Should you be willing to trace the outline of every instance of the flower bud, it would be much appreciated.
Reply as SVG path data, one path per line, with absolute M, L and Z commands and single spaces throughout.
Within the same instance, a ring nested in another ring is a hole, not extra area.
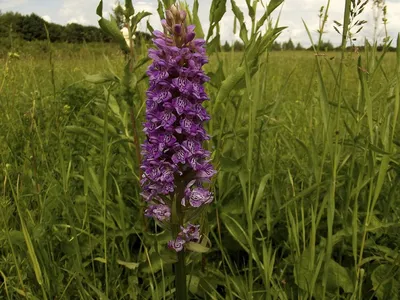
M 187 16 L 186 11 L 182 10 L 180 12 L 180 20 L 183 24 L 184 23 L 186 19 L 186 14 Z
M 166 10 L 166 21 L 169 26 L 172 27 L 174 23 L 174 17 L 171 11 L 170 10 Z
M 176 5 L 174 4 L 169 8 L 171 9 L 169 9 L 171 13 L 175 16 L 179 13 L 179 11 Z
M 174 26 L 174 34 L 179 36 L 180 34 L 181 36 L 182 30 L 182 25 L 178 24 L 177 24 L 175 25 Z
M 185 43 L 189 43 L 189 42 L 193 41 L 193 40 L 195 37 L 195 33 L 193 32 L 189 32 L 188 34 L 187 32 L 185 39 Z

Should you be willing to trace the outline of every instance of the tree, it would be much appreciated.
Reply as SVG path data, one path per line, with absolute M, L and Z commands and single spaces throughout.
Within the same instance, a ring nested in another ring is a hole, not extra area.
M 334 48 L 333 44 L 329 41 L 326 42 L 322 41 L 321 41 L 319 49 L 321 50 L 328 51 L 333 51 L 334 49 Z
M 113 9 L 112 18 L 114 18 L 119 28 L 120 29 L 121 29 L 125 26 L 125 22 L 124 9 L 121 5 L 119 1 L 118 0 L 115 4 L 115 6 Z
M 83 36 L 85 41 L 88 42 L 99 42 L 103 40 L 103 32 L 98 28 L 94 26 L 84 26 L 83 29 L 84 29 Z
M 290 38 L 287 44 L 287 50 L 294 50 L 295 48 L 295 47 L 293 42 Z
M 106 42 L 110 42 L 112 39 L 105 35 L 100 28 L 93 26 L 85 26 L 78 24 L 69 24 L 66 26 L 47 22 L 37 15 L 36 14 L 26 15 L 25 16 L 18 13 L 9 12 L 2 14 L 0 10 L 0 38 L 9 38 L 11 33 L 11 41 L 14 39 L 19 38 L 30 41 L 35 40 L 46 40 L 47 38 L 45 27 L 45 24 L 48 30 L 51 43 L 52 42 L 61 42 L 80 43 L 84 41 L 87 42 L 98 42 L 102 41 Z M 150 35 L 143 34 L 142 39 L 146 41 L 150 39 Z
M 299 41 L 296 46 L 295 50 L 304 50 L 304 49 L 300 43 Z
M 46 33 L 44 28 L 44 24 L 46 23 L 42 18 L 37 15 L 33 13 L 32 14 L 28 16 L 24 16 L 21 18 L 20 27 L 20 32 L 22 35 L 23 39 L 30 41 L 35 40 L 42 40 L 46 39 Z
M 228 52 L 231 51 L 232 48 L 227 41 L 226 41 L 224 45 L 223 44 L 222 49 L 224 52 Z
M 53 23 L 46 24 L 47 27 L 49 32 L 49 37 L 51 42 L 61 42 L 66 40 L 66 34 L 64 30 L 64 27 L 61 25 Z
M 20 30 L 21 20 L 23 16 L 21 14 L 12 12 L 3 13 L 2 14 L 0 10 L 0 37 L 5 37 L 3 38 L 9 37 L 10 33 L 10 29 L 13 38 L 16 37 L 17 33 L 21 31 Z
M 294 50 L 295 48 L 293 41 L 290 38 L 288 41 L 283 43 L 282 45 L 282 49 L 285 50 Z
M 239 51 L 239 52 L 244 50 L 244 44 L 239 41 L 235 41 L 233 45 L 234 51 Z
M 274 42 L 271 47 L 271 50 L 274 51 L 281 51 L 282 49 L 281 44 L 279 42 L 275 41 Z
M 84 41 L 85 39 L 84 33 L 84 29 L 82 25 L 75 23 L 71 23 L 67 25 L 65 29 L 67 37 L 67 42 L 72 43 L 80 43 Z

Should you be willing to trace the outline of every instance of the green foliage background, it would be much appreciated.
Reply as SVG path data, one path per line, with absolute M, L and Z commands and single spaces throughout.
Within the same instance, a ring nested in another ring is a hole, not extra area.
M 341 52 L 302 51 L 270 52 L 275 38 L 282 29 L 269 24 L 265 34 L 260 35 L 253 2 L 247 1 L 252 28 L 239 27 L 245 51 L 220 52 L 219 23 L 224 14 L 227 1 L 214 0 L 210 21 L 212 29 L 207 35 L 210 63 L 205 68 L 212 81 L 206 86 L 211 99 L 206 106 L 212 117 L 206 128 L 213 138 L 207 146 L 212 152 L 213 162 L 219 171 L 214 183 L 215 200 L 204 215 L 204 234 L 209 235 L 208 253 L 192 253 L 187 256 L 189 299 L 398 299 L 400 287 L 399 130 L 398 117 L 400 101 L 400 48 L 397 40 L 397 53 L 377 52 L 377 45 L 366 44 L 362 53 L 347 50 L 344 43 Z M 174 276 L 171 268 L 177 256 L 165 247 L 170 235 L 142 216 L 144 204 L 139 194 L 138 178 L 139 174 L 134 131 L 140 131 L 148 84 L 144 71 L 147 65 L 145 44 L 138 45 L 130 59 L 113 44 L 56 44 L 36 42 L 46 53 L 27 50 L 20 54 L 1 57 L 0 82 L 0 180 L 0 299 L 175 299 Z M 346 1 L 344 28 L 351 23 L 352 1 Z M 282 1 L 270 1 L 266 11 L 278 8 Z M 239 8 L 232 5 L 238 21 L 243 17 Z M 111 33 L 115 23 L 106 23 Z M 137 122 L 132 125 L 131 112 Z

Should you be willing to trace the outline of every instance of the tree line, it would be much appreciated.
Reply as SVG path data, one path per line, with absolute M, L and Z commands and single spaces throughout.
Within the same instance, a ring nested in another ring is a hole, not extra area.
M 0 10 L 0 37 L 3 41 L 7 38 L 19 38 L 27 41 L 40 40 L 47 40 L 46 26 L 49 34 L 50 42 L 57 42 L 78 43 L 87 42 L 112 42 L 112 39 L 99 28 L 95 26 L 87 26 L 75 23 L 70 23 L 66 25 L 62 25 L 46 21 L 39 16 L 33 13 L 29 15 L 25 15 L 15 12 L 10 12 L 2 13 Z M 300 42 L 296 44 L 290 39 L 281 43 L 276 41 L 271 45 L 270 50 L 274 51 L 293 50 L 312 50 L 314 47 L 303 47 Z M 237 51 L 244 51 L 244 46 L 242 42 L 236 41 L 230 44 L 226 41 L 223 45 L 220 45 L 220 50 L 227 52 L 232 50 Z M 318 48 L 322 51 L 334 51 L 340 48 L 335 46 L 329 41 L 321 41 Z M 117 5 L 113 12 L 113 16 L 120 28 L 124 26 L 123 17 Z M 151 35 L 143 32 L 136 32 L 135 34 L 139 44 L 141 41 L 148 42 L 151 40 Z M 383 50 L 382 45 L 376 47 L 378 51 Z M 397 49 L 390 46 L 389 51 L 394 51 Z M 363 46 L 357 48 L 362 51 Z
M 24 15 L 14 12 L 0 13 L 0 38 L 19 38 L 27 41 L 40 40 L 47 40 L 46 26 L 49 34 L 50 42 L 57 42 L 78 43 L 87 42 L 110 42 L 113 40 L 99 28 L 95 26 L 87 26 L 75 23 L 70 23 L 66 25 L 62 25 L 46 21 L 39 16 L 33 13 L 29 15 Z M 151 35 L 143 32 L 137 32 L 135 37 L 149 41 L 151 39 Z
M 279 43 L 281 42 L 276 41 L 271 45 L 270 50 L 274 51 L 295 50 L 310 50 L 314 49 L 311 47 L 307 47 L 309 48 L 303 47 L 300 42 L 295 45 L 291 38 L 290 40 L 283 42 Z M 226 41 L 223 46 L 222 44 L 221 50 L 227 52 L 231 51 L 232 49 L 235 51 L 243 51 L 244 49 L 244 45 L 241 41 L 236 41 L 231 44 L 230 44 Z M 319 49 L 329 51 L 333 51 L 336 49 L 333 44 L 329 41 L 325 42 L 321 42 Z
M 282 51 L 289 50 L 287 51 L 304 50 L 308 50 L 312 51 L 314 48 L 311 46 L 307 47 L 303 47 L 299 41 L 296 45 L 290 38 L 289 40 L 284 42 L 280 42 L 276 41 L 271 45 L 270 50 L 275 51 Z M 230 44 L 226 41 L 221 47 L 221 51 L 228 52 L 233 50 L 236 51 L 244 51 L 244 45 L 241 41 L 236 41 Z M 341 46 L 336 47 L 329 41 L 321 41 L 320 45 L 314 45 L 314 47 L 320 49 L 320 51 L 341 51 Z M 364 50 L 364 46 L 348 46 L 346 50 L 351 50 L 357 48 L 359 52 Z M 377 45 L 376 49 L 379 51 L 384 51 L 384 45 Z M 391 52 L 397 51 L 395 47 L 390 46 L 386 49 Z
M 46 21 L 39 16 L 33 13 L 29 15 L 24 15 L 14 12 L 0 13 L 0 38 L 7 38 L 11 36 L 13 38 L 20 38 L 27 41 L 40 40 L 47 40 L 45 25 L 49 33 L 50 42 L 64 42 L 71 43 L 94 42 L 110 42 L 113 40 L 99 28 L 95 26 L 87 26 L 75 23 L 70 23 L 65 26 Z M 285 50 L 305 50 L 299 42 L 296 46 L 290 38 L 287 42 L 280 43 L 275 41 L 271 48 L 276 51 Z M 244 45 L 240 41 L 236 41 L 231 44 L 227 42 L 221 46 L 221 51 L 232 51 L 230 50 L 240 51 L 244 51 Z M 120 5 L 113 9 L 113 16 L 120 28 L 122 28 L 124 23 Z M 137 32 L 135 37 L 149 41 L 152 35 L 142 32 Z M 329 51 L 334 50 L 334 46 L 329 42 L 325 42 L 320 49 L 325 49 Z

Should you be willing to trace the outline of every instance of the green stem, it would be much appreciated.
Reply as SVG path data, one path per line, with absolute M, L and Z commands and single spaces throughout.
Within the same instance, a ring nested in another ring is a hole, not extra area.
M 176 295 L 176 299 L 179 300 L 186 300 L 187 298 L 186 274 L 185 265 L 185 253 L 183 249 L 182 251 L 181 251 L 177 253 L 178 261 L 175 265 L 175 275 Z
M 186 300 L 187 298 L 186 272 L 185 267 L 185 254 L 184 250 L 177 253 L 177 262 L 174 266 L 175 276 L 176 300 Z M 183 179 L 177 185 L 176 194 L 173 201 L 172 214 L 171 218 L 172 228 L 172 239 L 176 239 L 180 231 L 180 226 L 183 225 L 183 217 L 182 208 L 180 200 L 184 197 L 184 188 L 185 184 Z

